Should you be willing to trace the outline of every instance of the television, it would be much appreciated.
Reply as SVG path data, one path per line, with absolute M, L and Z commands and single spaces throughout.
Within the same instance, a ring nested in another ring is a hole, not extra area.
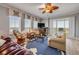
M 64 31 L 64 28 L 59 28 L 59 31 Z
M 45 27 L 45 23 L 38 23 L 38 28 L 44 28 Z

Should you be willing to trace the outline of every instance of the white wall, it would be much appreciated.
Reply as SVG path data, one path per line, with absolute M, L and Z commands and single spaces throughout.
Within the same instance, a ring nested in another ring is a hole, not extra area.
M 3 33 L 9 34 L 9 22 L 8 13 L 8 9 L 1 6 L 0 7 L 0 33 L 5 32 Z
M 50 27 L 49 31 L 51 37 L 53 33 L 53 19 L 50 19 L 50 24 L 48 25 L 50 26 L 49 29 Z
M 76 20 L 76 32 L 75 30 L 76 34 L 76 37 L 79 37 L 79 15 L 78 13 L 75 17 L 77 18 L 75 18 Z
M 68 18 L 69 20 L 69 37 L 75 37 L 75 16 L 70 17 Z

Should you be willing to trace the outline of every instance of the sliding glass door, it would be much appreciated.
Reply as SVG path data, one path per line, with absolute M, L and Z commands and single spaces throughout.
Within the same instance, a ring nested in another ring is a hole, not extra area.
M 53 20 L 53 35 L 58 36 L 62 35 L 66 35 L 67 36 L 69 32 L 69 20 Z
M 56 25 L 57 25 L 56 31 L 57 30 L 56 32 L 58 33 L 56 33 L 59 37 L 59 35 L 63 35 L 64 33 L 65 26 L 65 22 L 62 20 L 58 20 Z

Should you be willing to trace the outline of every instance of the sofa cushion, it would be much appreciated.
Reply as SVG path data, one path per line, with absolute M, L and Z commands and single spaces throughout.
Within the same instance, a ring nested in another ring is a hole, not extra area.
M 51 41 L 52 43 L 52 41 L 60 43 L 65 43 L 65 39 L 57 38 L 52 39 L 48 40 Z

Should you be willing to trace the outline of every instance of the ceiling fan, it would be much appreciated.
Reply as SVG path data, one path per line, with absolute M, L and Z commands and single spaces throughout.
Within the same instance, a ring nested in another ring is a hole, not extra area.
M 45 4 L 41 6 L 42 7 L 38 9 L 42 10 L 42 13 L 53 13 L 53 11 L 58 9 L 60 7 L 56 6 L 55 6 L 51 3 L 45 3 Z

